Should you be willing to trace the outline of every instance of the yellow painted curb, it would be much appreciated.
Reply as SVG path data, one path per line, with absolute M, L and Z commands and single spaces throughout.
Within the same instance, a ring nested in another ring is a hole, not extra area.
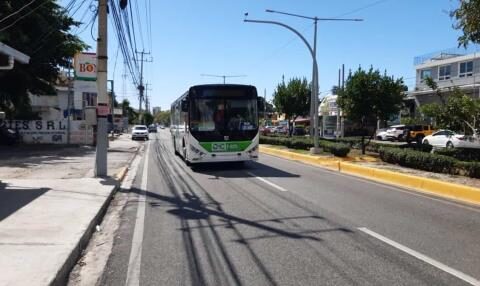
M 128 167 L 122 167 L 122 169 L 116 174 L 114 178 L 118 181 L 122 181 L 124 178 L 128 170 Z
M 327 168 L 339 171 L 339 165 L 340 161 L 336 158 L 332 157 L 333 158 L 323 157 L 317 157 L 304 154 L 295 153 L 290 151 L 277 149 L 273 148 L 269 148 L 264 146 L 260 146 L 260 152 L 293 160 L 295 160 L 315 165 L 320 165 Z
M 347 162 L 343 162 L 341 158 L 329 158 L 312 156 L 304 154 L 298 154 L 290 151 L 260 146 L 260 152 L 271 155 L 303 162 L 323 167 L 344 173 L 358 176 L 380 182 L 411 189 L 417 191 L 473 204 L 480 205 L 480 189 L 472 187 L 411 175 L 375 168 L 363 166 Z

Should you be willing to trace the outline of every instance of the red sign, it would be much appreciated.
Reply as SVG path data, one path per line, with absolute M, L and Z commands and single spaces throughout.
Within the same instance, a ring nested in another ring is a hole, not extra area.
M 110 109 L 108 105 L 108 104 L 103 103 L 99 103 L 97 106 L 97 115 L 100 116 L 108 116 L 110 113 Z

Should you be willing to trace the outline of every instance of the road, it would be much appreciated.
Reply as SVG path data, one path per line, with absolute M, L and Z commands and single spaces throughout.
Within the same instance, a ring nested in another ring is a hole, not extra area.
M 224 164 L 190 168 L 174 154 L 168 131 L 162 130 L 146 143 L 146 151 L 130 193 L 132 198 L 122 214 L 122 220 L 101 285 L 480 285 L 480 208 L 422 195 L 409 191 L 262 154 L 258 162 L 248 162 L 243 167 Z

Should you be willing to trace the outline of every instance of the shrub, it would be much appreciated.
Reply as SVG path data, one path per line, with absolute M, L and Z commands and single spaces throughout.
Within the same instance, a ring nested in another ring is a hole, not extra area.
M 403 166 L 432 172 L 454 174 L 458 173 L 458 161 L 451 157 L 423 152 L 414 150 L 395 148 L 387 148 L 383 147 L 379 149 L 380 158 L 386 162 Z
M 480 178 L 480 163 L 476 162 L 465 162 L 459 161 L 457 164 L 457 168 L 463 171 L 464 175 L 474 178 Z
M 285 146 L 289 148 L 294 149 L 308 150 L 314 146 L 312 139 L 304 137 L 278 137 L 264 136 L 260 136 L 260 143 L 263 144 L 278 145 Z M 335 156 L 342 157 L 346 157 L 350 151 L 350 146 L 346 144 L 333 142 L 321 139 L 323 140 L 319 140 L 319 147 L 323 149 L 326 152 L 332 153 Z
M 452 157 L 458 160 L 463 161 L 473 162 L 480 161 L 480 149 L 476 149 L 462 148 L 451 149 L 443 148 L 444 149 L 439 149 L 435 150 L 435 153 L 447 156 Z
M 335 156 L 342 157 L 346 157 L 350 151 L 350 146 L 346 144 L 342 143 L 334 143 L 329 148 L 331 153 Z

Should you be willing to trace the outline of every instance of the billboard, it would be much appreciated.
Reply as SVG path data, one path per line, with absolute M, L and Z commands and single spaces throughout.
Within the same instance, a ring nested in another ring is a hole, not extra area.
M 75 79 L 83 81 L 96 81 L 97 75 L 97 57 L 95 53 L 79 53 L 75 55 L 74 61 Z

